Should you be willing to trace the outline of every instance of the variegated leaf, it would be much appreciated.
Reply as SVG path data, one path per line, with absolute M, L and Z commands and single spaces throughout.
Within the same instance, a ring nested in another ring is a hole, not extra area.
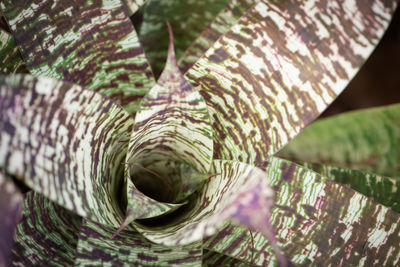
M 44 76 L 66 80 L 100 92 L 126 108 L 130 113 L 136 110 L 141 98 L 154 84 L 154 79 L 150 68 L 131 22 L 119 0 L 111 0 L 91 1 L 87 0 L 71 1 L 55 1 L 48 0 L 39 2 L 31 0 L 4 0 L 0 6 L 10 25 L 17 43 L 21 49 L 23 57 L 31 73 L 36 76 Z
M 28 72 L 24 63 L 22 57 L 18 48 L 11 34 L 5 31 L 0 29 L 0 65 L 1 63 L 0 70 L 0 74 L 24 73 Z
M 174 50 L 172 32 L 170 27 L 170 40 L 168 58 L 165 68 L 157 83 L 143 99 L 136 117 L 134 131 L 131 138 L 127 162 L 127 178 L 133 180 L 137 187 L 159 201 L 176 202 L 181 194 L 186 194 L 185 189 L 190 183 L 194 186 L 187 189 L 197 188 L 203 182 L 196 178 L 208 173 L 211 164 L 213 143 L 211 125 L 207 107 L 201 95 L 187 83 L 177 66 Z M 136 193 L 128 191 L 128 210 L 136 208 L 143 209 L 130 200 L 129 196 Z M 185 169 L 194 169 L 200 176 L 191 175 Z M 192 183 L 197 181 L 200 183 Z
M 10 177 L 0 171 L 0 237 L 0 266 L 8 266 L 12 248 L 14 243 L 13 239 L 16 226 L 20 218 L 21 213 L 23 205 L 23 196 L 19 189 L 15 185 Z
M 349 188 L 293 163 L 272 157 L 269 163 L 264 163 L 264 168 L 276 195 L 272 215 L 270 220 L 276 234 L 279 245 L 288 261 L 295 265 L 336 266 L 341 265 L 358 266 L 395 266 L 399 264 L 400 256 L 400 214 L 385 207 Z M 254 261 L 256 265 L 263 266 L 276 260 L 266 239 L 261 235 L 256 233 L 252 236 L 246 228 L 227 225 L 204 244 L 204 248 L 219 252 L 239 259 L 248 262 Z
M 198 92 L 190 86 L 179 70 L 177 65 L 174 51 L 172 30 L 169 25 L 170 40 L 167 63 L 163 72 L 157 83 L 143 99 L 140 106 L 140 110 L 136 116 L 134 131 L 131 138 L 125 173 L 127 186 L 127 199 L 126 218 L 120 230 L 128 223 L 138 218 L 145 218 L 157 216 L 174 210 L 185 203 L 175 204 L 171 203 L 181 202 L 198 188 L 209 177 L 208 173 L 211 164 L 213 143 L 211 125 L 207 107 L 204 100 Z
M 30 76 L 17 75 L 9 77 L 0 77 L 0 167 L 23 181 L 34 190 L 43 194 L 62 206 L 82 216 L 90 218 L 101 223 L 112 225 L 118 227 L 123 217 L 118 205 L 118 192 L 122 183 L 123 167 L 121 163 L 124 159 L 128 144 L 129 135 L 133 127 L 133 121 L 127 112 L 106 98 L 92 91 L 86 90 L 79 86 L 53 80 L 49 78 L 34 78 Z
M 40 194 L 31 191 L 26 194 L 24 205 L 24 212 L 21 221 L 19 222 L 15 236 L 15 243 L 11 260 L 12 266 L 72 266 L 74 262 L 77 240 L 81 223 L 81 218 L 49 200 Z
M 249 264 L 228 256 L 209 250 L 203 250 L 203 257 L 202 266 L 211 266 L 209 267 L 217 266 L 221 266 L 240 267 L 249 267 Z
M 163 71 L 163 64 L 166 58 L 166 52 L 168 48 L 168 37 L 165 24 L 169 22 L 174 30 L 175 36 L 175 46 L 178 59 L 190 44 L 213 19 L 224 6 L 228 0 L 212 0 L 192 1 L 170 0 L 166 1 L 160 0 L 149 0 L 145 5 L 143 21 L 140 30 L 140 37 L 147 55 L 157 77 Z
M 280 152 L 278 154 L 280 157 L 289 158 L 302 161 L 325 164 L 347 168 L 360 169 L 393 177 L 400 177 L 400 127 L 398 122 L 400 121 L 400 104 L 390 106 L 386 107 L 374 108 L 342 114 L 337 116 L 317 121 L 309 127 Z
M 201 85 L 201 93 L 206 101 L 213 119 L 215 149 L 214 158 L 233 159 L 248 162 L 259 162 L 275 152 L 290 140 L 318 115 L 343 89 L 372 51 L 387 27 L 397 2 L 393 0 L 374 0 L 367 3 L 348 0 L 339 2 L 307 0 L 309 1 L 261 1 L 244 14 L 240 20 L 213 45 L 185 75 L 194 84 Z
M 230 27 L 234 25 L 247 10 L 253 5 L 260 0 L 228 0 L 227 4 L 213 20 L 190 45 L 179 59 L 178 63 L 182 71 L 185 72 L 214 44 L 221 35 L 228 31 Z
M 301 165 L 318 173 L 323 176 L 331 179 L 348 186 L 364 195 L 372 198 L 378 202 L 400 213 L 400 179 L 377 175 L 375 174 L 357 170 L 353 170 L 320 164 L 300 162 Z
M 270 217 L 269 208 L 272 205 L 271 200 L 271 190 L 268 184 L 268 180 L 265 173 L 259 169 L 249 165 L 237 162 L 213 160 L 212 172 L 218 174 L 207 182 L 199 193 L 195 195 L 190 199 L 188 204 L 175 212 L 161 218 L 142 220 L 135 221 L 135 227 L 146 237 L 152 241 L 160 244 L 169 245 L 183 245 L 198 241 L 205 237 L 213 234 L 227 220 L 231 220 L 243 224 L 252 229 L 262 232 L 265 236 L 271 238 L 272 232 L 268 222 Z
M 149 241 L 142 236 L 135 230 L 125 230 L 118 236 L 113 239 L 109 238 L 115 229 L 88 221 L 84 221 L 80 232 L 75 265 L 80 266 L 191 266 L 201 266 L 202 258 L 202 253 L 201 244 L 198 243 L 183 247 L 167 247 L 155 244 Z

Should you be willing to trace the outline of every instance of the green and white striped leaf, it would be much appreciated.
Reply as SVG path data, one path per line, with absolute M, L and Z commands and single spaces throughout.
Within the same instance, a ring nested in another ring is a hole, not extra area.
M 308 0 L 295 2 L 279 1 L 262 1 L 253 7 L 201 57 L 193 67 L 187 71 L 186 76 L 191 83 L 201 86 L 201 93 L 208 105 L 213 121 L 215 149 L 213 158 L 232 159 L 247 162 L 259 162 L 275 152 L 290 140 L 323 111 L 326 107 L 343 89 L 372 51 L 378 42 L 389 22 L 396 5 L 395 0 L 374 0 L 367 4 L 350 0 L 338 2 Z
M 133 225 L 146 237 L 152 241 L 160 244 L 169 245 L 183 245 L 198 241 L 207 236 L 211 235 L 228 220 L 241 223 L 252 229 L 262 231 L 267 238 L 272 238 L 272 230 L 268 227 L 269 215 L 270 217 L 269 208 L 272 205 L 271 200 L 271 193 L 265 173 L 257 168 L 240 162 L 213 160 L 212 172 L 217 174 L 207 181 L 201 191 L 190 199 L 188 204 L 175 212 L 161 218 L 150 220 L 140 220 Z
M 10 177 L 0 171 L 0 237 L 0 266 L 8 266 L 12 248 L 14 243 L 13 238 L 16 226 L 20 218 L 23 205 L 23 196 L 19 189 L 15 185 Z
M 297 265 L 334 266 L 339 265 L 360 266 L 395 266 L 399 264 L 400 256 L 400 214 L 368 198 L 349 188 L 317 174 L 291 162 L 272 157 L 269 163 L 265 163 L 263 168 L 276 195 L 272 215 L 270 220 L 276 234 L 278 243 L 288 261 L 292 264 Z M 222 253 L 239 259 L 250 263 L 253 259 L 256 265 L 263 266 L 276 260 L 266 239 L 260 234 L 255 233 L 251 242 L 252 237 L 246 228 L 227 225 L 204 244 L 204 248 Z
M 88 217 L 97 222 L 118 227 L 122 220 L 122 214 L 118 205 L 118 195 L 122 182 L 123 168 L 122 163 L 126 154 L 130 133 L 133 127 L 133 121 L 127 112 L 106 98 L 92 91 L 86 90 L 79 86 L 46 78 L 34 78 L 30 76 L 17 75 L 9 77 L 0 77 L 0 168 L 4 168 L 6 172 L 17 177 L 34 190 L 43 194 L 60 205 L 84 217 Z
M 364 195 L 372 198 L 378 202 L 400 213 L 400 179 L 382 176 L 358 170 L 351 170 L 327 165 L 311 163 L 301 162 L 301 165 L 318 173 L 323 176 L 331 179 L 348 186 Z
M 119 0 L 111 0 L 91 1 L 87 0 L 77 1 L 56 1 L 48 0 L 39 2 L 31 0 L 4 0 L 0 6 L 1 10 L 7 19 L 13 32 L 14 37 L 21 50 L 24 59 L 30 72 L 34 75 L 62 79 L 102 93 L 124 107 L 130 114 L 136 110 L 141 98 L 154 84 L 153 76 L 135 31 L 129 18 Z
M 337 116 L 316 121 L 281 151 L 277 154 L 281 157 L 288 158 L 307 162 L 320 163 L 346 168 L 361 169 L 370 172 L 377 173 L 391 177 L 400 177 L 400 127 L 398 122 L 400 121 L 400 103 L 393 106 L 374 108 L 342 114 Z
M 0 29 L 0 74 L 24 73 L 28 72 L 25 65 L 19 50 L 11 34 L 5 31 Z
M 139 190 L 145 192 L 156 200 L 170 203 L 183 200 L 181 196 L 186 196 L 188 192 L 192 193 L 201 185 L 203 174 L 207 174 L 211 166 L 213 142 L 211 124 L 206 104 L 201 96 L 184 78 L 177 65 L 174 51 L 172 31 L 170 27 L 170 41 L 166 66 L 158 82 L 143 99 L 139 111 L 136 116 L 135 129 L 131 137 L 126 167 L 126 174 L 128 185 L 128 199 L 127 214 L 131 220 L 138 218 L 144 218 L 159 215 L 162 211 L 174 209 L 182 204 L 155 203 L 152 199 L 146 200 L 138 206 L 135 197 L 143 195 Z M 189 172 L 192 168 L 195 172 Z
M 177 58 L 178 60 L 182 54 L 203 30 L 213 19 L 224 6 L 228 0 L 212 0 L 192 1 L 170 0 L 166 1 L 160 0 L 150 0 L 145 4 L 143 22 L 140 29 L 140 38 L 155 74 L 157 76 L 162 72 L 164 63 L 167 57 L 168 43 L 168 35 L 166 29 L 166 22 L 169 22 L 174 30 L 175 36 L 175 43 Z
M 177 65 L 174 50 L 174 41 L 171 28 L 169 28 L 170 36 L 170 40 L 168 52 L 168 58 L 164 70 L 156 84 L 142 100 L 139 111 L 136 116 L 135 125 L 135 129 L 130 144 L 130 160 L 142 163 L 147 166 L 146 161 L 165 160 L 184 162 L 192 166 L 200 172 L 208 172 L 212 161 L 212 151 L 213 147 L 212 130 L 207 106 L 203 98 L 199 93 L 197 88 L 193 88 L 186 80 Z
M 237 259 L 209 250 L 203 250 L 203 259 L 202 266 L 211 266 L 209 267 L 216 266 L 221 266 L 240 267 L 249 267 L 250 265 Z
M 125 172 L 127 187 L 127 205 L 126 218 L 122 227 L 135 219 L 153 217 L 174 210 L 184 204 L 169 204 L 172 203 L 181 202 L 189 195 L 199 188 L 206 178 L 211 165 L 213 144 L 211 123 L 205 101 L 198 92 L 185 80 L 176 63 L 173 41 L 172 31 L 170 27 L 170 40 L 168 58 L 165 68 L 157 83 L 144 98 L 141 103 L 139 111 L 136 116 L 134 131 L 131 137 Z M 147 198 L 143 193 L 148 194 Z
M 178 63 L 184 73 L 214 44 L 221 35 L 228 31 L 230 27 L 237 23 L 241 16 L 253 5 L 260 0 L 228 0 L 225 6 L 212 21 L 201 33 L 190 45 L 179 59 Z
M 115 229 L 88 221 L 84 221 L 80 232 L 75 265 L 80 266 L 191 266 L 202 266 L 202 253 L 201 244 L 198 243 L 183 247 L 168 247 L 155 244 L 149 241 L 142 236 L 135 230 L 125 230 L 119 235 L 113 239 L 109 238 Z
M 74 263 L 75 253 L 77 245 L 79 230 L 81 223 L 81 218 L 44 197 L 40 194 L 31 191 L 26 194 L 25 200 L 23 216 L 17 228 L 11 261 L 12 266 L 72 266 Z

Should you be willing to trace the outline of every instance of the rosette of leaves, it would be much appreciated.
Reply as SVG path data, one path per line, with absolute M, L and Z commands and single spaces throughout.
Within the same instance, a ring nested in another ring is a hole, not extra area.
M 276 157 L 277 152 L 314 120 L 343 89 L 378 43 L 386 28 L 397 3 L 391 0 L 357 1 L 254 1 L 246 0 L 210 1 L 204 5 L 187 2 L 185 8 L 195 15 L 182 19 L 183 4 L 178 1 L 150 1 L 142 8 L 143 22 L 138 35 L 129 18 L 145 1 L 50 1 L 2 0 L 0 6 L 12 33 L 2 32 L 0 53 L 3 73 L 14 75 L 0 77 L 0 179 L 2 223 L 0 260 L 2 265 L 79 265 L 198 266 L 290 264 L 299 265 L 397 265 L 400 257 L 400 233 L 397 180 L 389 177 L 398 171 L 398 127 L 399 107 L 395 106 L 322 121 L 308 129 Z M 167 51 L 162 45 L 148 54 L 151 61 L 157 61 L 158 53 L 168 54 L 166 64 L 157 83 L 140 42 L 158 47 L 157 37 L 165 34 L 165 19 L 170 20 L 174 30 L 179 33 L 175 41 L 180 57 L 178 64 L 174 53 L 172 33 Z M 32 190 L 22 195 L 15 186 L 13 180 L 20 180 Z M 377 119 L 371 122 L 371 111 Z M 383 142 L 386 149 L 377 149 Z M 294 159 L 295 163 L 279 157 Z M 31 74 L 15 74 L 27 71 Z

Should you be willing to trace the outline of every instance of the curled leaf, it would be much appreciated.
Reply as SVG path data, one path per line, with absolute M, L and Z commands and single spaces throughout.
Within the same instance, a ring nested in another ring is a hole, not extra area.
M 215 145 L 213 158 L 238 160 L 245 162 L 261 162 L 281 148 L 322 112 L 327 106 L 345 87 L 377 44 L 389 22 L 397 3 L 395 0 L 376 0 L 367 5 L 363 3 L 347 0 L 333 5 L 328 1 L 319 1 L 315 3 L 311 1 L 261 1 L 248 10 L 234 26 L 219 38 L 209 50 L 184 75 L 194 84 L 201 85 L 201 93 L 207 103 L 213 122 L 213 134 Z
M 104 224 L 118 226 L 122 220 L 122 213 L 119 206 L 119 188 L 122 184 L 123 168 L 120 164 L 124 159 L 128 144 L 129 135 L 133 127 L 133 121 L 127 112 L 120 107 L 104 97 L 92 91 L 86 90 L 79 86 L 46 78 L 34 78 L 28 75 L 17 75 L 9 77 L 0 77 L 0 167 L 10 174 L 15 176 L 37 192 L 41 193 L 58 204 L 80 215 Z
M 13 248 L 11 262 L 13 266 L 41 266 L 45 265 L 58 266 L 70 266 L 74 264 L 75 254 L 77 246 L 77 240 L 82 218 L 65 209 L 46 198 L 41 194 L 31 191 L 26 194 L 25 200 L 23 216 L 18 225 L 15 237 L 15 244 Z

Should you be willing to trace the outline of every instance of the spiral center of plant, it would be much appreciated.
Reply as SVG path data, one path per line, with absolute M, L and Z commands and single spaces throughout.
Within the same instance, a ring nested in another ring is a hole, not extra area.
M 159 160 L 143 165 L 136 163 L 130 163 L 131 178 L 135 185 L 141 192 L 154 199 L 162 202 L 177 203 L 182 201 L 197 189 L 201 182 L 203 175 L 197 173 L 195 169 L 189 165 L 185 163 L 175 161 Z

